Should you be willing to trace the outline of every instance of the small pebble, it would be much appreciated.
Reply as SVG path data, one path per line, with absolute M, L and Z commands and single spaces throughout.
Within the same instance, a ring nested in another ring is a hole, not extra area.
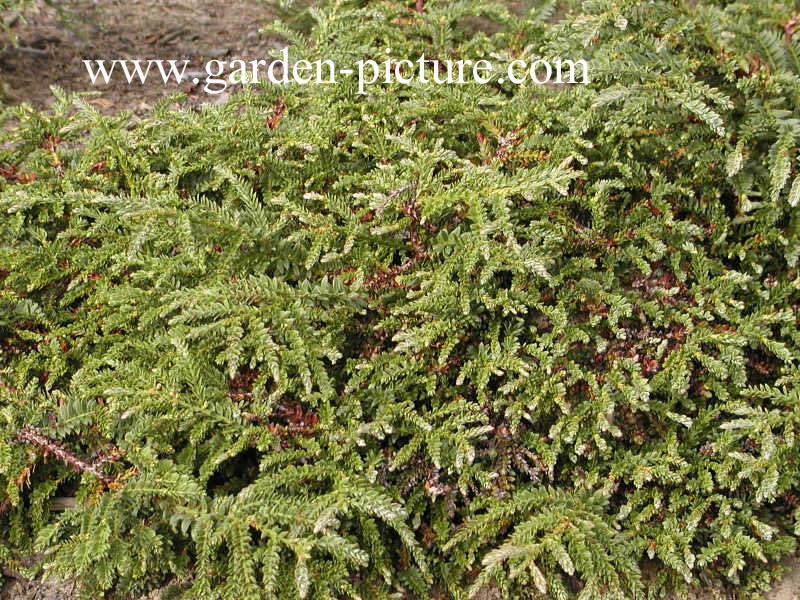
M 225 56 L 230 52 L 230 48 L 219 47 L 211 48 L 204 52 L 203 51 L 203 55 L 210 58 L 217 58 Z

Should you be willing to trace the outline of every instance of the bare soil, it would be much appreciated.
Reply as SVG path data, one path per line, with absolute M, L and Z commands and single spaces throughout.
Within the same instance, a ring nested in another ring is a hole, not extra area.
M 800 600 L 800 561 L 796 558 L 789 563 L 789 569 L 785 575 L 767 596 L 767 600 Z
M 42 580 L 29 581 L 22 579 L 11 579 L 5 586 L 0 589 L 0 600 L 78 600 L 75 584 L 44 581 Z M 763 596 L 764 600 L 800 600 L 800 560 L 794 559 L 788 563 L 788 571 L 782 579 L 770 592 Z M 673 598 L 670 600 L 745 600 L 741 595 L 732 596 L 717 590 L 693 594 L 687 598 Z M 478 592 L 473 600 L 505 600 L 497 588 L 488 586 Z M 157 591 L 145 597 L 137 600 L 162 600 L 161 594 Z
M 91 101 L 105 113 L 127 109 L 144 113 L 160 98 L 178 91 L 185 91 L 193 102 L 223 102 L 227 94 L 208 95 L 190 82 L 164 84 L 161 78 L 149 77 L 146 84 L 130 84 L 118 77 L 107 84 L 93 86 L 82 60 L 144 59 L 190 60 L 187 71 L 202 71 L 206 61 L 239 58 L 246 60 L 267 59 L 269 49 L 278 45 L 278 40 L 259 34 L 259 30 L 275 18 L 275 5 L 264 0 L 229 0 L 225 3 L 206 0 L 129 0 L 55 1 L 51 4 L 39 3 L 14 25 L 19 45 L 0 50 L 0 99 L 7 104 L 27 102 L 38 108 L 46 108 L 54 100 L 50 86 L 55 84 L 68 91 L 96 91 L 100 94 Z

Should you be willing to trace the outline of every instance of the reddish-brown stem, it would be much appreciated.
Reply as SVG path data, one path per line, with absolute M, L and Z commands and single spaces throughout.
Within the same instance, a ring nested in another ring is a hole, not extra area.
M 111 478 L 106 475 L 100 470 L 99 466 L 88 462 L 80 458 L 59 441 L 51 439 L 32 426 L 27 425 L 22 427 L 16 436 L 18 440 L 32 445 L 40 449 L 47 455 L 52 455 L 65 464 L 73 468 L 79 472 L 87 472 L 98 478 L 105 486 L 111 482 Z

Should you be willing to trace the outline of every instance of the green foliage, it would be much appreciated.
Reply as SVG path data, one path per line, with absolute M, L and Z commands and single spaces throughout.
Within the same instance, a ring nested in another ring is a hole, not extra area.
M 49 114 L 23 106 L 6 111 L 0 146 L 0 534 L 2 561 L 37 549 L 52 572 L 78 576 L 88 596 L 139 593 L 170 582 L 184 598 L 462 598 L 493 580 L 509 598 L 634 598 L 691 585 L 728 584 L 744 594 L 763 587 L 800 533 L 800 469 L 796 429 L 800 423 L 800 222 L 797 150 L 800 139 L 800 49 L 791 2 L 690 3 L 590 0 L 572 3 L 558 23 L 550 4 L 516 17 L 497 2 L 424 2 L 421 13 L 409 4 L 330 2 L 276 29 L 292 42 L 294 55 L 348 64 L 391 48 L 394 57 L 491 57 L 501 70 L 519 55 L 588 59 L 592 83 L 558 88 L 529 85 L 374 85 L 361 97 L 353 78 L 331 85 L 250 88 L 220 107 L 173 111 L 167 100 L 146 120 L 101 116 L 84 101 L 63 96 Z M 58 496 L 77 496 L 77 507 L 53 511 Z

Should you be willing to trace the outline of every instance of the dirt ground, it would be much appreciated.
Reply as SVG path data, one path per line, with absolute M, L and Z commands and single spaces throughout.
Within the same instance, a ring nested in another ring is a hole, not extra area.
M 146 84 L 130 84 L 117 78 L 109 84 L 92 85 L 83 60 L 143 59 L 190 60 L 186 75 L 203 75 L 203 66 L 209 59 L 228 60 L 239 58 L 246 60 L 267 59 L 269 49 L 278 45 L 278 40 L 259 34 L 259 30 L 275 17 L 275 3 L 264 0 L 229 0 L 225 3 L 206 0 L 52 0 L 49 4 L 39 1 L 14 27 L 19 45 L 0 50 L 0 100 L 8 104 L 26 101 L 38 108 L 44 108 L 54 100 L 49 86 L 55 84 L 69 91 L 95 90 L 100 93 L 92 102 L 105 113 L 128 109 L 141 113 L 148 110 L 159 98 L 181 90 L 189 94 L 191 102 L 223 102 L 227 94 L 208 95 L 189 82 L 164 84 L 161 78 L 149 78 Z M 0 49 L 5 41 L 0 37 Z
M 773 589 L 767 597 L 770 600 L 796 600 L 800 599 L 800 560 L 794 559 L 791 569 L 777 585 Z
M 0 100 L 6 103 L 28 102 L 38 108 L 45 108 L 54 100 L 49 86 L 55 84 L 69 91 L 95 90 L 100 93 L 91 101 L 105 113 L 128 109 L 138 113 L 146 113 L 159 98 L 179 90 L 188 93 L 190 102 L 224 102 L 226 95 L 209 96 L 190 83 L 165 85 L 161 80 L 150 79 L 146 85 L 132 85 L 116 80 L 93 88 L 82 59 L 187 59 L 191 61 L 189 69 L 199 71 L 208 59 L 230 60 L 236 58 L 250 60 L 267 58 L 269 49 L 280 45 L 278 40 L 259 34 L 259 29 L 275 17 L 275 6 L 264 0 L 230 0 L 224 3 L 206 0 L 119 0 L 65 1 L 54 0 L 49 6 L 40 1 L 26 17 L 26 23 L 17 23 L 18 47 L 0 49 Z M 0 600 L 74 600 L 74 585 L 8 578 L 0 593 Z M 790 560 L 787 574 L 765 598 L 769 600 L 800 600 L 800 559 Z M 482 600 L 499 600 L 496 590 L 487 589 Z M 708 594 L 694 600 L 710 600 L 716 595 Z
M 77 600 L 74 584 L 65 584 L 53 582 L 33 581 L 27 581 L 19 579 L 12 579 L 0 591 L 0 600 Z M 764 596 L 764 600 L 800 600 L 800 560 L 795 559 L 789 562 L 789 570 L 782 580 L 775 586 L 773 590 Z M 688 598 L 673 598 L 669 600 L 734 600 L 734 597 L 728 597 L 717 592 L 695 594 Z M 479 591 L 473 600 L 505 600 L 496 588 L 488 587 Z M 138 600 L 162 600 L 160 593 L 155 592 L 146 597 Z M 744 600 L 741 596 L 737 596 L 735 600 Z

